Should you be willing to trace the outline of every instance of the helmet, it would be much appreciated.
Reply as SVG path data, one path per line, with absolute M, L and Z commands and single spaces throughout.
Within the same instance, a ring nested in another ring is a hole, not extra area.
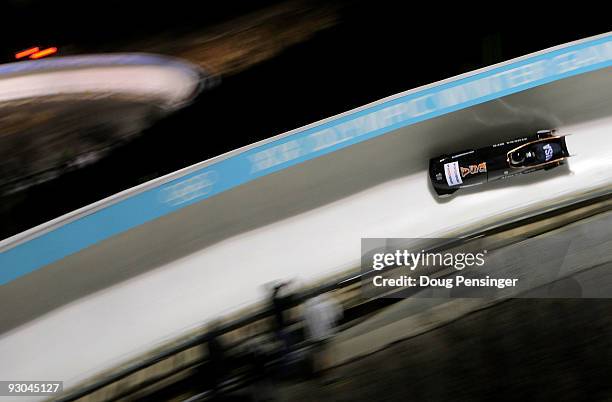
M 518 165 L 522 164 L 525 160 L 525 155 L 524 151 L 519 149 L 511 154 L 511 163 L 514 165 Z

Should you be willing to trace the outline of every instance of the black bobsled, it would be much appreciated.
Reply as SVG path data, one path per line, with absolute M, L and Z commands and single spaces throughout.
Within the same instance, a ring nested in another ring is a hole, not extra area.
M 462 188 L 541 170 L 548 170 L 561 165 L 570 156 L 566 146 L 565 137 L 555 135 L 553 130 L 543 130 L 533 136 L 518 138 L 475 150 L 468 150 L 449 155 L 443 155 L 429 160 L 429 175 L 436 193 L 442 197 L 447 196 Z

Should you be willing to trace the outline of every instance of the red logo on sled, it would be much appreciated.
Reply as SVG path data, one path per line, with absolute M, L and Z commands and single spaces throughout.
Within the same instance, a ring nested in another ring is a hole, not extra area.
M 464 177 L 470 174 L 484 173 L 488 171 L 487 170 L 486 162 L 483 162 L 477 165 L 469 165 L 469 167 L 460 167 L 461 172 L 461 176 Z

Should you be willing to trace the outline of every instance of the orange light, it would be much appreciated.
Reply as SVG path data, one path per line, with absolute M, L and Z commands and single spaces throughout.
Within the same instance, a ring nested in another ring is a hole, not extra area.
M 56 47 L 51 47 L 40 51 L 38 51 L 30 55 L 29 58 L 34 59 L 38 59 L 58 52 Z
M 39 47 L 33 47 L 19 52 L 15 54 L 15 58 L 18 59 L 20 59 L 31 55 L 37 53 L 35 52 L 39 52 Z

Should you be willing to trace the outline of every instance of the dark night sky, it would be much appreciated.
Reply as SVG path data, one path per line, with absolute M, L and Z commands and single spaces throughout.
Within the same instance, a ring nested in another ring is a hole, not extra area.
M 117 150 L 101 162 L 27 191 L 0 218 L 4 223 L 0 237 L 5 237 L 142 182 L 242 146 L 347 110 L 398 92 L 548 47 L 608 31 L 609 22 L 574 10 L 560 21 L 534 14 L 523 8 L 509 12 L 503 21 L 494 16 L 505 12 L 499 6 L 473 14 L 451 10 L 440 20 L 440 8 L 432 4 L 431 9 L 397 8 L 395 1 L 382 0 L 344 3 L 339 24 L 318 34 L 310 41 L 294 46 L 277 57 L 236 75 L 224 78 L 220 86 L 201 95 L 197 102 L 153 127 L 132 143 Z M 202 25 L 211 24 L 274 2 L 223 3 L 175 1 L 169 3 L 157 2 L 154 9 L 144 7 L 155 2 L 133 3 L 127 9 L 122 4 L 129 2 L 55 2 L 31 1 L 11 1 L 12 7 L 2 15 L 0 50 L 9 57 L 12 52 L 33 43 L 58 44 L 67 43 L 95 51 L 97 44 L 123 43 L 164 32 L 184 33 Z
M 75 44 L 93 51 L 98 47 L 128 42 L 154 36 L 162 32 L 183 33 L 256 10 L 279 1 L 263 0 L 235 1 L 231 2 L 182 0 L 160 1 L 90 0 L 11 0 L 3 3 L 0 9 L 0 50 L 6 55 L 10 56 L 15 48 L 29 47 L 32 43 L 67 44 Z

